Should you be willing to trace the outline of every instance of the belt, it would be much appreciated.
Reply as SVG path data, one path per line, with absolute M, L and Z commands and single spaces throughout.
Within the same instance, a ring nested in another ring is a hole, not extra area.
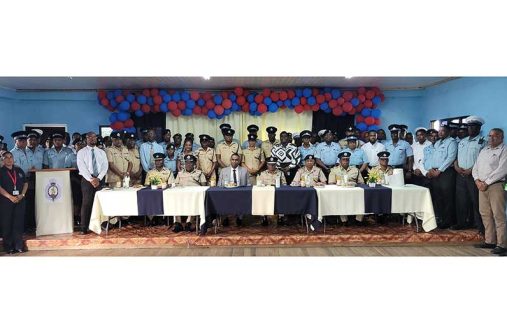
M 403 165 L 391 165 L 392 168 L 403 168 Z
M 503 183 L 506 181 L 504 180 L 501 180 L 497 181 L 489 185 L 489 186 L 499 183 Z

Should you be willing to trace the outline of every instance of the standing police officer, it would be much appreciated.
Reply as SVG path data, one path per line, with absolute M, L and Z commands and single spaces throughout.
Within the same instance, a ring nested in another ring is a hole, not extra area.
M 327 178 L 328 174 L 329 176 L 330 171 L 335 165 L 338 159 L 338 155 L 341 151 L 340 145 L 337 143 L 332 141 L 334 136 L 330 130 L 325 130 L 323 133 L 324 141 L 317 145 L 315 155 L 316 160 L 318 165 L 323 171 Z
M 54 133 L 51 137 L 53 140 L 53 147 L 45 151 L 43 161 L 43 168 L 56 169 L 65 168 L 65 160 L 68 154 L 73 154 L 73 151 L 71 149 L 63 146 L 64 135 L 60 133 Z

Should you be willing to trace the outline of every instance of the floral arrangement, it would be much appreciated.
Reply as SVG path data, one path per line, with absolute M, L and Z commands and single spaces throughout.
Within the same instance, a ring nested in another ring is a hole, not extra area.
M 380 183 L 382 178 L 382 175 L 380 171 L 376 169 L 372 169 L 368 171 L 367 183 Z
M 161 184 L 162 182 L 161 178 L 157 176 L 151 176 L 150 175 L 149 180 L 150 185 L 157 185 L 157 186 Z

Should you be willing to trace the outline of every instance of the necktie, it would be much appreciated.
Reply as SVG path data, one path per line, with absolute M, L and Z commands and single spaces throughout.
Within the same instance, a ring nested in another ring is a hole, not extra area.
M 150 143 L 150 169 L 152 169 L 154 165 L 154 161 L 153 154 L 154 154 L 153 145 L 154 144 Z
M 236 169 L 233 169 L 233 180 L 235 184 L 239 185 L 237 182 L 237 180 Z
M 99 173 L 96 159 L 94 149 L 93 147 L 91 151 L 92 153 L 92 159 L 93 175 L 95 177 L 97 177 Z

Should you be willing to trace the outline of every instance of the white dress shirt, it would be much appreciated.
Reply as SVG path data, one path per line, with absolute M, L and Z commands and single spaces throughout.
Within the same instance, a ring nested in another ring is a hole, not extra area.
M 79 170 L 79 174 L 83 176 L 87 181 L 91 180 L 93 172 L 92 155 L 92 148 L 94 151 L 96 162 L 97 170 L 99 173 L 97 179 L 102 180 L 106 174 L 108 170 L 108 162 L 106 152 L 96 147 L 87 146 L 78 151 L 77 156 L 77 165 Z
M 383 151 L 385 151 L 385 146 L 381 143 L 377 141 L 373 146 L 370 142 L 368 142 L 360 147 L 365 153 L 369 166 L 377 166 L 378 164 L 378 158 L 377 154 Z
M 412 144 L 412 148 L 414 156 L 413 170 L 419 169 L 425 177 L 427 173 L 427 171 L 424 167 L 424 148 L 432 144 L 427 140 L 422 144 L 421 144 L 417 141 L 416 141 Z

